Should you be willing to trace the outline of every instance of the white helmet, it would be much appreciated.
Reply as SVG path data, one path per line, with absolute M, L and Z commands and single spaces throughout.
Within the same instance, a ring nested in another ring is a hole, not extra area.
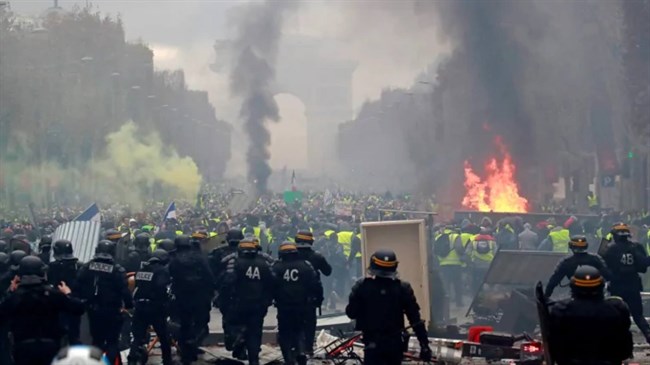
M 82 345 L 63 348 L 53 360 L 52 365 L 110 365 L 108 360 L 101 350 L 95 347 Z

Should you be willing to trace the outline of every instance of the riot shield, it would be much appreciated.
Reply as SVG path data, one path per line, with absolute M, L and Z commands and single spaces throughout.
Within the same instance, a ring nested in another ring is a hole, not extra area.
M 544 295 L 542 283 L 538 282 L 535 289 L 537 307 L 541 333 L 544 350 L 545 364 L 548 365 L 553 365 L 555 364 L 552 358 L 549 346 L 549 341 L 550 319 L 547 303 L 546 299 Z
M 604 237 L 601 240 L 599 248 L 597 254 L 603 258 L 611 242 Z

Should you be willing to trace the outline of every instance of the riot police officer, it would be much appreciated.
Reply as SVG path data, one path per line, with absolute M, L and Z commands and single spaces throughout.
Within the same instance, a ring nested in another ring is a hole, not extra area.
M 307 331 L 313 330 L 309 321 L 314 310 L 314 302 L 322 299 L 322 286 L 318 279 L 317 273 L 311 264 L 299 254 L 296 245 L 290 242 L 285 242 L 279 248 L 279 260 L 272 265 L 275 281 L 275 304 L 278 310 L 277 316 L 278 324 L 278 338 L 285 364 L 290 365 L 306 365 L 307 356 L 313 344 L 307 341 L 312 337 L 307 335 Z
M 8 243 L 4 240 L 0 239 L 0 252 L 7 253 L 7 255 L 10 251 L 10 248 Z
M 24 234 L 18 234 L 11 238 L 9 242 L 12 251 L 14 251 L 19 250 L 24 252 L 28 255 L 32 254 L 32 250 L 27 238 Z
M 204 324 L 210 321 L 205 319 L 206 307 L 208 316 L 212 298 L 215 280 L 205 257 L 201 252 L 192 249 L 192 244 L 189 237 L 182 235 L 175 238 L 176 253 L 170 262 L 169 269 L 172 279 L 172 288 L 175 299 L 176 310 L 180 323 L 179 343 L 181 352 L 181 360 L 185 365 L 197 360 L 198 354 L 198 347 L 204 338 L 209 334 L 205 332 Z
M 118 342 L 123 320 L 122 309 L 129 310 L 133 308 L 132 297 L 127 285 L 126 273 L 123 267 L 116 263 L 114 259 L 116 244 L 107 240 L 102 240 L 97 245 L 94 258 L 80 268 L 77 282 L 80 298 L 85 301 L 93 345 L 105 351 L 111 364 L 115 364 L 120 358 L 118 347 Z
M 142 268 L 144 264 L 146 264 L 151 256 L 150 245 L 150 235 L 146 233 L 139 233 L 135 238 L 133 244 L 133 249 L 128 252 L 124 265 L 126 272 L 136 272 Z
M 200 251 L 201 249 L 202 244 L 209 238 L 209 234 L 205 229 L 201 228 L 200 228 L 191 233 L 191 241 L 193 249 Z
M 5 259 L 6 261 L 6 268 L 3 273 L 0 277 L 0 298 L 9 289 L 11 282 L 17 274 L 17 269 L 18 271 L 20 261 L 27 255 L 24 251 L 16 250 L 7 255 Z
M 259 355 L 261 344 L 263 320 L 271 303 L 273 295 L 273 275 L 268 260 L 258 254 L 258 246 L 248 238 L 239 242 L 237 255 L 231 255 L 226 265 L 226 269 L 220 282 L 220 295 L 224 296 L 229 326 L 235 338 L 233 346 L 233 356 L 242 360 L 248 358 L 249 365 L 259 365 Z
M 54 259 L 49 265 L 47 276 L 49 283 L 54 286 L 58 286 L 61 282 L 65 282 L 73 291 L 73 296 L 78 289 L 77 284 L 77 277 L 80 266 L 76 257 L 74 257 L 72 243 L 67 240 L 59 240 L 54 243 L 53 251 Z M 64 313 L 61 319 L 66 330 L 68 343 L 72 345 L 80 343 L 80 317 Z
M 130 236 L 127 232 L 123 233 L 113 228 L 109 228 L 104 232 L 103 239 L 113 242 L 115 244 L 114 248 L 113 259 L 114 261 L 122 266 L 124 265 L 129 249 L 129 244 Z
M 176 247 L 174 241 L 170 239 L 163 239 L 158 242 L 157 248 L 165 250 L 168 254 L 169 261 L 175 253 L 176 251 Z
M 218 248 L 213 249 L 209 256 L 210 264 L 213 274 L 217 277 L 221 274 L 224 268 L 222 266 L 222 262 L 224 258 L 237 251 L 237 247 L 239 243 L 244 237 L 242 230 L 232 229 L 227 232 L 226 239 L 227 245 L 216 247 Z
M 570 280 L 572 298 L 552 303 L 549 309 L 549 346 L 552 357 L 558 365 L 592 365 L 596 364 L 607 365 L 621 364 L 625 360 L 632 356 L 633 345 L 632 336 L 630 332 L 630 314 L 626 305 L 620 298 L 604 298 L 604 279 L 596 268 L 589 266 L 579 266 Z
M 545 291 L 546 296 L 549 297 L 552 295 L 553 291 L 560 283 L 563 278 L 571 278 L 576 270 L 579 266 L 588 265 L 594 267 L 599 271 L 606 281 L 610 278 L 609 270 L 606 268 L 605 263 L 599 256 L 587 252 L 589 245 L 585 235 L 576 235 L 571 237 L 568 245 L 573 255 L 565 258 L 559 262 L 554 272 L 548 282 Z
M 314 306 L 307 314 L 306 323 L 307 327 L 305 328 L 307 353 L 310 357 L 313 353 L 313 346 L 316 330 L 317 317 L 316 310 L 321 307 L 324 298 L 323 287 L 320 275 L 330 276 L 332 272 L 332 268 L 324 256 L 312 249 L 314 238 L 312 232 L 308 231 L 299 231 L 295 238 L 295 242 L 297 246 L 299 254 L 303 260 L 307 260 L 317 272 L 318 286 L 320 290 L 320 294 L 315 297 L 317 300 L 310 302 Z
M 43 236 L 40 240 L 38 246 L 39 251 L 38 255 L 44 263 L 49 264 L 51 257 L 52 240 L 51 236 L 47 235 Z
M 611 295 L 621 297 L 628 306 L 634 321 L 646 338 L 646 341 L 650 343 L 650 327 L 643 314 L 643 310 L 640 292 L 643 290 L 642 281 L 638 274 L 647 272 L 647 255 L 645 250 L 640 244 L 630 241 L 631 234 L 628 225 L 624 223 L 615 223 L 611 231 L 613 242 L 608 245 L 602 256 L 611 272 L 611 277 L 609 289 Z
M 404 316 L 406 315 L 420 343 L 420 358 L 424 361 L 430 361 L 432 355 L 424 322 L 420 316 L 420 309 L 410 284 L 397 278 L 397 270 L 398 262 L 394 251 L 381 250 L 376 252 L 371 256 L 368 271 L 370 277 L 359 280 L 352 289 L 346 311 L 349 318 L 356 320 L 356 329 L 363 332 L 364 352 L 364 363 L 376 365 L 400 365 L 403 357 L 403 342 Z
M 0 278 L 1 278 L 9 273 L 10 269 L 10 256 L 3 252 L 0 252 Z M 6 287 L 4 291 L 0 291 L 0 299 L 2 299 L 2 297 L 5 293 L 6 291 Z
M 8 333 L 9 331 L 7 323 L 0 323 L 0 365 L 7 365 L 11 364 L 10 352 L 11 353 Z M 4 282 L 8 283 L 6 288 L 0 288 L 0 302 L 6 294 L 7 296 L 7 291 L 8 287 L 11 282 L 11 278 L 7 277 L 10 275 L 10 258 L 7 253 L 0 251 L 0 283 Z
M 63 282 L 56 289 L 47 284 L 45 277 L 45 265 L 37 256 L 25 256 L 20 262 L 18 273 L 19 278 L 14 279 L 10 288 L 11 292 L 0 304 L 0 322 L 8 321 L 13 338 L 13 357 L 16 365 L 42 365 L 50 364 L 60 347 L 61 335 L 59 328 L 59 315 L 64 312 L 76 315 L 83 315 L 83 304 L 78 300 L 69 296 L 71 290 Z
M 0 293 L 4 293 L 8 290 L 10 286 L 12 281 L 18 273 L 19 265 L 22 258 L 26 257 L 28 254 L 21 250 L 13 250 L 9 255 L 9 268 L 5 275 L 0 278 Z
M 220 246 L 212 250 L 209 256 L 210 266 L 213 271 L 216 280 L 221 277 L 225 268 L 224 265 L 229 259 L 225 259 L 237 251 L 237 246 L 244 236 L 241 230 L 232 229 L 227 232 L 226 239 L 227 245 Z M 226 303 L 227 298 L 218 291 L 216 297 L 214 298 L 213 305 L 220 310 L 222 317 L 222 327 L 224 331 L 224 345 L 228 351 L 232 351 L 233 341 L 232 332 L 229 327 L 227 311 L 228 307 Z M 218 282 L 214 284 L 218 290 L 219 284 Z
M 142 348 L 146 344 L 147 328 L 151 325 L 156 332 L 161 346 L 163 365 L 172 365 L 170 340 L 166 322 L 168 301 L 169 303 L 168 288 L 171 281 L 168 269 L 164 263 L 169 260 L 167 252 L 158 248 L 142 269 L 138 270 L 135 275 L 135 284 L 134 299 L 135 309 L 132 321 L 132 332 L 133 338 L 129 355 L 129 365 L 146 364 L 147 356 L 146 349 Z

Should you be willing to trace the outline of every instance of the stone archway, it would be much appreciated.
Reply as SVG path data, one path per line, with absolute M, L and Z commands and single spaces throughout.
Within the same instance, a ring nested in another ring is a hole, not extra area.
M 273 170 L 281 170 L 285 168 L 292 170 L 302 170 L 308 168 L 308 156 L 307 152 L 308 144 L 307 121 L 305 113 L 306 108 L 303 102 L 295 95 L 283 93 L 284 94 L 276 94 L 274 98 L 278 106 L 279 110 L 280 119 L 278 123 L 269 123 L 268 125 L 271 137 L 270 153 L 271 155 L 270 164 Z
M 339 124 L 349 120 L 353 118 L 352 93 L 352 76 L 356 66 L 354 62 L 337 60 L 333 57 L 321 54 L 320 50 L 321 40 L 313 38 L 296 36 L 283 39 L 276 70 L 276 93 L 288 93 L 294 95 L 304 103 L 307 122 L 307 153 L 309 170 L 317 173 L 330 172 L 337 168 L 338 157 L 337 148 L 337 132 Z

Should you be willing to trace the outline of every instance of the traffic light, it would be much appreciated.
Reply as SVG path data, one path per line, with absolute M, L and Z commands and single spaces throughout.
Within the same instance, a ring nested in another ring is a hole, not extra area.
M 633 151 L 629 151 L 628 154 L 628 159 L 630 159 L 634 158 L 634 153 Z

